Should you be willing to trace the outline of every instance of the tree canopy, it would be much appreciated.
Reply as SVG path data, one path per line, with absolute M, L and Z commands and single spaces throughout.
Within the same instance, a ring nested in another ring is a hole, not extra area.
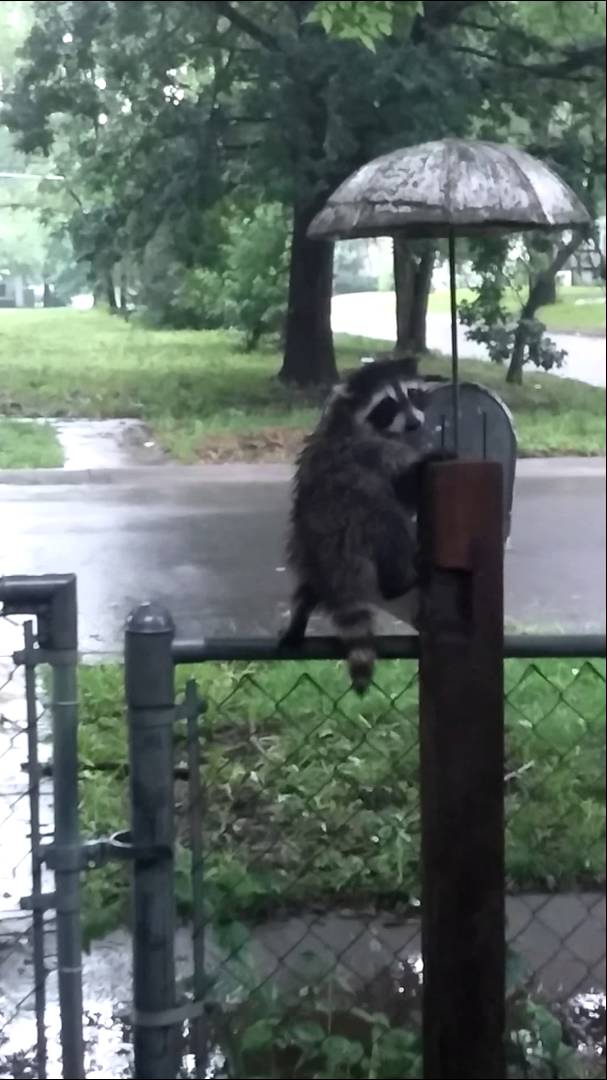
M 24 153 L 45 154 L 67 179 L 61 212 L 77 247 L 99 278 L 125 259 L 136 274 L 149 247 L 164 229 L 166 258 L 184 271 L 217 267 L 229 236 L 225 208 L 238 218 L 239 206 L 282 204 L 292 222 L 282 376 L 300 382 L 331 379 L 335 373 L 330 323 L 332 247 L 306 238 L 308 223 L 331 190 L 363 162 L 394 147 L 449 135 L 513 139 L 554 162 L 588 199 L 597 199 L 604 141 L 596 135 L 601 116 L 605 5 L 579 0 L 574 3 L 444 0 L 404 3 L 333 3 L 309 0 L 262 0 L 254 5 L 234 0 L 209 0 L 205 5 L 185 0 L 36 0 L 33 20 L 4 104 L 3 117 Z M 585 169 L 578 169 L 582 143 Z

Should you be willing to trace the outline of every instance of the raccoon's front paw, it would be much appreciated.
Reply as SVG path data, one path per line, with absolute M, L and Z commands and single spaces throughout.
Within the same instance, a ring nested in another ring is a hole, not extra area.
M 424 456 L 422 464 L 425 465 L 457 460 L 457 456 L 454 451 L 449 450 L 446 448 L 441 448 L 430 451 Z

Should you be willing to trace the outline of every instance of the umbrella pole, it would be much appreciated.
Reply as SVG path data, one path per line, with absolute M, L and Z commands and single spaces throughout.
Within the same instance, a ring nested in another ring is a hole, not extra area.
M 455 248 L 455 235 L 454 230 L 450 230 L 448 235 L 449 249 L 450 308 L 451 312 L 451 345 L 452 351 L 453 433 L 454 452 L 457 456 L 459 452 L 459 368 L 457 326 L 458 321 L 457 312 L 456 277 Z

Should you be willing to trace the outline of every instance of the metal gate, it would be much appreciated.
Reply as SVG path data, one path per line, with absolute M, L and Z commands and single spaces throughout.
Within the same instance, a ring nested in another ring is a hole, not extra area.
M 23 1016 L 33 999 L 35 1022 L 36 1068 L 39 1078 L 47 1077 L 46 999 L 48 974 L 57 975 L 63 1076 L 84 1076 L 82 1026 L 80 875 L 82 868 L 78 807 L 77 692 L 77 613 L 75 575 L 48 575 L 41 577 L 5 577 L 0 579 L 0 631 L 3 646 L 9 645 L 12 655 L 5 658 L 1 681 L 8 714 L 3 716 L 3 740 L 1 756 L 4 893 L 0 961 L 5 992 L 2 1034 L 10 1030 L 11 1022 Z M 22 963 L 32 965 L 32 985 L 28 995 L 10 998 L 10 969 Z M 40 760 L 40 746 L 52 744 L 52 768 Z M 29 873 L 24 865 L 23 845 L 29 841 Z M 51 676 L 43 681 L 40 669 L 48 666 Z M 48 779 L 52 771 L 52 791 Z

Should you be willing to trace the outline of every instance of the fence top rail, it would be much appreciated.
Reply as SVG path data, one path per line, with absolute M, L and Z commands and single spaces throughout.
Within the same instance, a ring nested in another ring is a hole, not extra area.
M 195 640 L 175 640 L 172 648 L 174 663 L 180 664 L 215 661 L 335 660 L 343 658 L 343 649 L 338 639 L 328 636 L 313 636 L 306 639 L 301 648 L 294 650 L 280 649 L 276 638 L 262 636 L 253 638 L 230 637 Z M 546 659 L 551 658 L 601 659 L 606 657 L 606 634 L 529 634 L 506 634 L 504 641 L 504 658 Z M 419 659 L 419 638 L 415 635 L 383 635 L 376 638 L 377 656 L 382 659 Z

